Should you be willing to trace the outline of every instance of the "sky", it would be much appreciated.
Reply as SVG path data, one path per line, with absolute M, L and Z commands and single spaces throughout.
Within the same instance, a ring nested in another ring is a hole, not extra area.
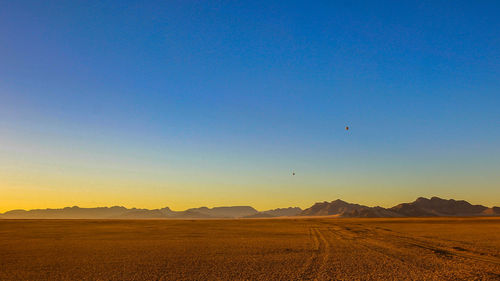
M 157 208 L 168 206 L 175 210 L 204 206 L 250 205 L 260 210 L 289 206 L 310 207 L 314 202 L 341 199 L 350 202 L 388 207 L 401 202 L 410 202 L 420 196 L 462 199 L 489 206 L 500 205 L 500 16 L 500 3 L 496 1 L 55 1 L 19 1 L 0 1 L 0 212 L 12 209 L 55 208 L 77 205 L 83 207 L 122 205 L 128 207 Z

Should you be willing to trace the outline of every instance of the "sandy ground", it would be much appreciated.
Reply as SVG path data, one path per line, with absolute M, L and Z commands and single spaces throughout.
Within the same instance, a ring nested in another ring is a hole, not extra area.
M 374 219 L 305 218 L 300 219 L 189 220 L 0 220 L 0 280 L 500 280 L 500 218 Z

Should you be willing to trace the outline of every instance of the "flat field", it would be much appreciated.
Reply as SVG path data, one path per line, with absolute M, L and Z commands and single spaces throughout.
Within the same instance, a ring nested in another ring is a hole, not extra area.
M 284 219 L 186 220 L 0 220 L 0 280 L 500 280 L 500 218 L 437 218 L 415 219 L 383 219 L 291 218 Z

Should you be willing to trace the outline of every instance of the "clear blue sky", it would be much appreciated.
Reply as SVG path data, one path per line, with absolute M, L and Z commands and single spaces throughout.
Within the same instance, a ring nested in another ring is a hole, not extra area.
M 0 174 L 0 210 L 16 208 L 111 205 L 184 208 L 189 206 L 249 204 L 261 209 L 295 205 L 306 207 L 317 201 L 342 199 L 366 204 L 386 206 L 421 196 L 441 196 L 492 205 L 500 202 L 500 2 L 493 1 L 146 1 L 8 1 L 0 3 Z

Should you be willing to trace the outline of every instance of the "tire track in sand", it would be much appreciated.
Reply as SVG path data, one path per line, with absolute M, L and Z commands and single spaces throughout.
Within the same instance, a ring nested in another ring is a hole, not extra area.
M 431 240 L 392 231 L 383 233 L 378 229 L 374 228 L 369 230 L 376 235 L 365 240 L 366 243 L 370 243 L 370 241 L 382 241 L 388 243 L 392 243 L 392 245 L 397 245 L 397 243 L 403 243 L 404 245 L 422 248 L 433 252 L 440 257 L 460 257 L 460 258 L 472 260 L 500 265 L 500 259 L 496 257 L 470 252 L 466 249 L 459 247 L 455 247 L 452 245 L 447 245 L 438 239 Z
M 317 280 L 325 273 L 325 269 L 329 255 L 331 245 L 322 232 L 319 228 L 310 228 L 310 234 L 313 241 L 313 253 L 304 266 L 302 273 L 299 280 Z
M 356 245 L 366 249 L 366 250 L 376 252 L 396 262 L 412 266 L 426 272 L 435 271 L 428 263 L 428 258 L 410 249 L 415 248 L 424 249 L 434 253 L 441 266 L 446 266 L 453 270 L 462 266 L 473 266 L 470 262 L 476 261 L 499 265 L 500 261 L 498 258 L 489 256 L 480 256 L 476 254 L 466 252 L 462 253 L 451 245 L 440 245 L 439 241 L 432 241 L 407 234 L 391 232 L 380 232 L 378 229 L 372 228 L 357 229 L 351 225 L 341 227 L 339 226 L 335 227 L 337 231 L 332 231 L 333 234 L 346 238 L 356 240 Z M 458 257 L 464 260 L 455 260 L 453 264 L 447 263 L 448 258 Z M 495 272 L 484 271 L 485 273 L 496 277 L 500 276 Z

